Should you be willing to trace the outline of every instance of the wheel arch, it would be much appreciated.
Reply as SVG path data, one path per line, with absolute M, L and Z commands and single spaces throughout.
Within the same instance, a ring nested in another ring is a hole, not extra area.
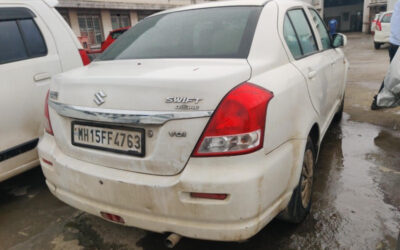
M 313 143 L 314 148 L 316 155 L 316 159 L 319 152 L 320 142 L 320 129 L 318 124 L 316 123 L 314 123 L 308 135 L 311 139 Z
M 314 122 L 309 130 L 305 140 L 304 139 L 297 141 L 300 143 L 299 148 L 301 149 L 298 156 L 298 161 L 295 161 L 292 171 L 292 175 L 290 179 L 288 187 L 286 191 L 293 193 L 299 184 L 299 183 L 304 156 L 303 152 L 305 152 L 307 145 L 308 138 L 310 138 L 312 142 L 315 155 L 314 168 L 318 157 L 320 137 L 320 128 L 317 122 Z M 289 211 L 287 207 L 280 213 L 279 218 L 288 221 Z M 286 205 L 290 204 L 288 200 Z

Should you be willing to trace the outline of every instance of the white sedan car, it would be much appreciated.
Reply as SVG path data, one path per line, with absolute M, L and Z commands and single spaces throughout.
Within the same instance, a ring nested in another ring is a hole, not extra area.
M 310 210 L 314 168 L 321 142 L 332 120 L 341 118 L 348 63 L 340 47 L 346 44 L 346 37 L 340 34 L 331 39 L 317 11 L 303 2 L 268 0 L 245 0 L 217 2 L 180 8 L 159 13 L 145 19 L 124 34 L 94 62 L 88 66 L 55 76 L 51 86 L 45 111 L 47 121 L 46 132 L 39 142 L 40 159 L 48 187 L 55 196 L 74 207 L 116 223 L 137 227 L 157 232 L 169 232 L 176 236 L 223 241 L 240 241 L 252 237 L 276 216 L 299 223 Z
M 391 26 L 391 20 L 393 12 L 394 11 L 389 11 L 391 12 L 385 12 L 381 14 L 377 21 L 375 26 L 374 43 L 374 47 L 375 49 L 379 49 L 382 45 L 389 42 Z

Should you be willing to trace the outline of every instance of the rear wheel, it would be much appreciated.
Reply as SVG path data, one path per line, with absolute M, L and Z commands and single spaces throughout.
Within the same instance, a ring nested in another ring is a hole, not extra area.
M 380 48 L 382 44 L 377 42 L 374 42 L 374 47 L 376 50 L 380 49 Z
M 310 136 L 307 141 L 302 167 L 302 169 L 298 186 L 295 189 L 293 193 L 290 201 L 286 209 L 281 213 L 279 217 L 283 220 L 294 223 L 301 223 L 308 214 L 310 210 L 311 206 L 311 201 L 313 181 L 314 174 L 315 158 L 315 153 L 313 143 Z

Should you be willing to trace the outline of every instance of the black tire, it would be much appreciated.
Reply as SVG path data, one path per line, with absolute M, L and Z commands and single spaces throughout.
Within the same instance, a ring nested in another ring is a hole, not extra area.
M 305 151 L 304 156 L 302 168 L 302 172 L 300 176 L 299 184 L 298 185 L 293 192 L 292 196 L 288 205 L 285 210 L 280 213 L 279 218 L 285 221 L 293 223 L 299 223 L 303 221 L 309 213 L 311 206 L 312 200 L 311 202 L 313 180 L 313 176 L 315 165 L 316 154 L 314 149 L 314 145 L 310 137 L 308 137 Z M 306 188 L 309 192 L 305 198 L 303 195 L 303 186 L 307 179 L 312 182 L 308 184 L 311 184 Z M 311 174 L 311 177 L 306 177 L 307 173 L 304 172 L 306 167 L 312 170 L 307 174 Z M 311 163 L 311 166 L 304 166 Z
M 374 47 L 376 50 L 380 49 L 380 48 L 382 44 L 377 42 L 374 42 Z
M 339 123 L 342 120 L 344 108 L 344 101 L 345 97 L 343 94 L 343 96 L 339 110 L 337 111 L 333 119 L 334 124 L 335 123 Z

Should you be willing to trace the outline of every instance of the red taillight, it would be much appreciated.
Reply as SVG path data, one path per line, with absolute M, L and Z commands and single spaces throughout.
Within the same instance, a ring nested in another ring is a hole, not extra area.
M 220 200 L 224 200 L 226 199 L 228 195 L 226 194 L 221 194 L 205 193 L 190 193 L 191 197 L 194 198 L 209 199 Z
M 125 224 L 125 222 L 123 218 L 117 215 L 109 213 L 103 212 L 101 212 L 101 216 L 106 219 L 117 223 L 124 224 Z
M 88 55 L 86 51 L 82 49 L 80 49 L 79 52 L 80 55 L 84 66 L 90 64 L 91 61 L 90 60 Z
M 381 31 L 382 31 L 382 25 L 381 21 L 378 20 L 376 23 L 376 30 Z
M 48 91 L 46 96 L 44 108 L 45 122 L 44 126 L 47 133 L 51 135 L 55 135 L 53 133 L 51 122 L 50 120 L 49 109 L 48 105 L 49 95 L 50 91 Z
M 269 102 L 272 98 L 273 94 L 265 89 L 250 83 L 243 83 L 229 92 L 224 98 L 219 105 L 202 135 L 192 155 L 197 157 L 208 156 L 237 155 L 253 152 L 259 149 L 263 146 L 263 141 L 267 107 Z

